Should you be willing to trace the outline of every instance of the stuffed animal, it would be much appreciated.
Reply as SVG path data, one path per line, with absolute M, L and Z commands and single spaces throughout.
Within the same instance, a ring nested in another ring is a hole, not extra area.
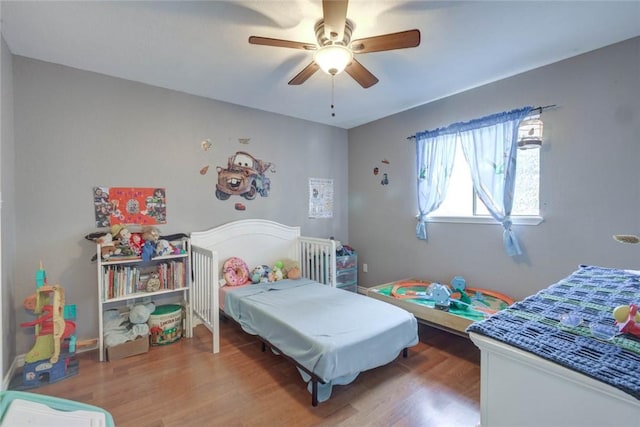
M 107 233 L 102 236 L 96 239 L 96 243 L 100 244 L 101 256 L 104 260 L 108 260 L 112 255 L 117 255 L 122 251 L 114 244 L 111 233 Z
M 149 261 L 152 259 L 156 252 L 156 246 L 154 242 L 152 241 L 145 241 L 143 247 L 142 246 L 141 256 L 143 261 Z
M 270 270 L 268 266 L 264 265 L 259 265 L 254 268 L 251 273 L 250 279 L 253 284 L 269 282 L 269 276 Z
M 173 254 L 174 253 L 174 249 L 168 240 L 162 239 L 161 239 L 157 241 L 155 249 L 156 253 L 156 255 L 160 256 L 164 256 Z
M 129 256 L 136 255 L 130 248 L 129 243 L 131 236 L 131 232 L 124 226 L 120 224 L 117 224 L 110 227 L 112 228 L 110 229 L 113 241 L 116 246 L 121 252 L 122 255 Z
M 159 290 L 160 288 L 161 282 L 159 277 L 159 273 L 155 272 L 153 272 L 152 274 L 151 272 L 149 279 L 147 280 L 146 287 L 146 291 L 149 292 L 154 292 Z
M 282 259 L 283 269 L 286 278 L 294 280 L 301 278 L 301 272 L 300 267 L 298 262 L 292 259 Z
M 131 324 L 131 328 L 129 334 L 129 339 L 134 339 L 138 336 L 145 336 L 149 334 L 149 328 L 147 322 L 151 314 L 155 310 L 155 306 L 152 302 L 147 304 L 137 304 L 132 307 L 129 313 L 129 320 Z
M 143 243 L 141 254 L 143 261 L 147 261 L 151 260 L 156 253 L 156 246 L 160 236 L 159 230 L 155 227 L 151 226 L 146 226 L 142 228 L 141 236 Z
M 299 267 L 291 267 L 287 272 L 287 278 L 289 279 L 296 280 L 301 278 L 301 271 Z
M 262 266 L 257 266 L 252 270 L 250 278 L 252 283 L 255 284 L 260 283 L 260 281 L 263 275 L 263 271 Z
M 108 346 L 114 346 L 125 342 L 134 340 L 139 336 L 145 336 L 149 335 L 149 328 L 147 322 L 151 313 L 155 310 L 155 306 L 152 302 L 148 304 L 135 304 L 126 316 L 117 309 L 106 310 L 104 313 L 103 322 L 104 343 Z
M 110 230 L 114 243 L 118 245 L 123 245 L 128 246 L 128 242 L 131 234 L 129 230 L 124 226 L 120 224 L 115 225 L 111 226 Z
M 147 322 L 151 313 L 155 310 L 155 306 L 152 302 L 147 304 L 137 304 L 132 307 L 129 313 L 129 321 L 133 324 L 141 324 Z
M 278 281 L 284 279 L 283 262 L 281 261 L 277 261 L 274 266 L 272 270 L 272 276 L 270 281 Z
M 141 256 L 142 252 L 142 249 L 144 245 L 144 241 L 141 233 L 131 233 L 131 234 L 128 245 L 129 247 L 133 252 L 136 256 Z
M 154 244 L 158 242 L 160 238 L 160 234 L 159 230 L 155 227 L 151 226 L 146 226 L 142 228 L 142 239 L 146 242 L 152 241 Z

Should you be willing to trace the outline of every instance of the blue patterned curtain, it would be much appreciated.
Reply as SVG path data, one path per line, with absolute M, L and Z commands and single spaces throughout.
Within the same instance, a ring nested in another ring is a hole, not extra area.
M 426 221 L 426 216 L 439 207 L 444 200 L 455 157 L 456 141 L 456 133 L 454 128 L 443 128 L 432 131 L 421 132 L 415 135 L 417 155 L 417 189 L 419 216 L 416 231 L 417 239 L 427 240 Z
M 513 111 L 496 114 L 457 125 L 464 154 L 470 168 L 475 191 L 494 219 L 501 223 L 503 227 L 503 241 L 506 252 L 510 256 L 521 255 L 521 250 L 515 235 L 511 229 L 511 213 L 513 201 L 516 167 L 518 127 L 521 122 L 531 111 L 533 107 L 525 107 Z

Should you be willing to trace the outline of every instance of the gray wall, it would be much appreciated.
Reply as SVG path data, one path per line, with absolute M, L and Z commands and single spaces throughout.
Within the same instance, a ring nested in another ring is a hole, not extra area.
M 2 306 L 0 310 L 1 315 L 2 345 L 2 362 L 1 369 L 3 379 L 6 374 L 15 355 L 11 337 L 15 336 L 16 322 L 13 306 L 13 287 L 15 283 L 14 271 L 15 257 L 15 204 L 14 171 L 15 151 L 13 118 L 13 85 L 12 56 L 4 39 L 2 37 L 0 41 L 1 66 L 0 75 L 1 79 L 0 88 L 1 103 L 0 110 L 1 135 L 0 150 L 0 161 L 1 221 L 0 225 L 1 245 L 1 266 L 0 289 Z
M 640 137 L 640 39 L 636 38 L 469 91 L 349 130 L 349 217 L 350 243 L 359 251 L 361 263 L 367 263 L 369 272 L 360 276 L 360 285 L 367 287 L 407 277 L 416 277 L 448 283 L 454 275 L 462 275 L 470 286 L 492 288 L 521 299 L 566 276 L 582 264 L 640 269 L 640 246 L 622 245 L 610 238 L 613 233 L 640 233 Z M 545 221 L 537 226 L 513 226 L 525 254 L 520 258 L 509 258 L 503 250 L 501 228 L 497 225 L 436 223 L 428 224 L 429 242 L 415 239 L 417 205 L 414 143 L 405 139 L 414 133 L 527 105 L 542 106 L 556 103 L 557 109 L 544 111 L 545 139 L 541 154 L 541 211 Z M 383 186 L 371 171 L 383 159 L 388 159 L 389 186 Z M 424 79 L 430 79 L 426 69 Z
M 286 117 L 26 58 L 14 56 L 16 166 L 15 170 L 17 255 L 16 262 L 15 316 L 18 323 L 32 318 L 20 308 L 21 300 L 34 291 L 34 273 L 42 259 L 50 283 L 59 283 L 65 288 L 68 304 L 78 304 L 78 339 L 97 336 L 97 299 L 96 264 L 89 261 L 96 247 L 82 237 L 95 230 L 92 203 L 92 186 L 166 187 L 168 224 L 159 227 L 163 234 L 201 230 L 233 220 L 245 218 L 263 218 L 301 227 L 305 236 L 348 238 L 347 217 L 347 130 Z M 275 163 L 276 172 L 271 174 L 272 190 L 269 196 L 249 201 L 235 197 L 223 202 L 215 198 L 216 165 L 226 165 L 227 158 L 238 150 L 247 151 L 258 158 Z M 334 219 L 307 219 L 308 177 L 334 179 L 335 199 Z M 18 354 L 28 350 L 33 341 L 28 331 L 18 330 L 15 346 Z M 207 153 L 201 149 L 200 142 L 206 138 L 213 140 L 213 148 Z M 247 211 L 235 211 L 234 202 L 245 203 Z M 211 166 L 207 175 L 200 175 L 199 170 L 207 164 Z M 240 144 L 237 138 L 251 138 L 249 145 Z
M 492 288 L 522 298 L 569 274 L 579 263 L 640 268 L 640 246 L 621 245 L 610 239 L 613 233 L 640 233 L 640 180 L 638 131 L 640 118 L 640 39 L 635 39 L 472 90 L 350 130 L 346 131 L 20 57 L 11 57 L 2 42 L 2 278 L 4 335 L 11 337 L 17 323 L 31 319 L 21 308 L 23 298 L 33 292 L 34 270 L 42 259 L 51 282 L 64 285 L 69 303 L 79 305 L 79 339 L 97 336 L 96 266 L 90 260 L 94 246 L 82 237 L 95 229 L 92 222 L 91 189 L 94 185 L 167 187 L 169 224 L 161 227 L 163 233 L 196 231 L 236 219 L 254 217 L 301 225 L 304 234 L 323 237 L 332 235 L 355 246 L 370 272 L 360 275 L 360 285 L 369 286 L 411 276 L 447 282 L 455 275 L 463 275 L 471 286 Z M 545 144 L 541 152 L 541 209 L 546 221 L 538 226 L 514 226 L 526 255 L 515 259 L 504 255 L 499 225 L 429 223 L 429 242 L 418 241 L 414 236 L 416 207 L 415 195 L 414 145 L 405 138 L 416 132 L 529 104 L 536 105 L 558 104 L 558 108 L 544 113 Z M 276 163 L 271 196 L 246 202 L 247 212 L 233 210 L 234 199 L 222 203 L 213 196 L 215 174 L 199 175 L 202 165 L 224 165 L 229 154 L 245 148 L 256 156 Z M 336 194 L 336 211 L 334 220 L 309 220 L 306 215 L 307 177 L 334 178 Z M 19 329 L 14 343 L 6 340 L 4 360 L 29 350 L 33 337 Z M 390 184 L 384 187 L 371 170 L 385 158 L 391 163 L 382 169 L 389 174 Z M 198 145 L 205 138 L 213 139 L 214 149 L 205 154 Z M 242 137 L 252 138 L 249 147 L 236 143 Z M 14 127 L 6 118 L 14 113 Z M 15 140 L 15 165 L 11 167 Z

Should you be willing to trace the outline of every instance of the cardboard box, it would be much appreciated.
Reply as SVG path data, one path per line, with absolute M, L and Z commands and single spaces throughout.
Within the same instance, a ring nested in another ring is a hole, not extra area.
M 148 352 L 149 350 L 149 336 L 141 336 L 132 341 L 128 341 L 119 345 L 108 347 L 106 352 L 108 361 L 112 361 Z

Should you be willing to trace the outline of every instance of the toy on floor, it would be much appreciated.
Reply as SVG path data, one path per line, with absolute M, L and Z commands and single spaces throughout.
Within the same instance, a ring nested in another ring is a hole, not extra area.
M 464 279 L 460 276 L 455 276 L 452 280 L 450 286 L 435 282 L 431 283 L 411 280 L 407 281 L 398 282 L 392 287 L 391 295 L 396 298 L 403 299 L 426 300 L 434 303 L 434 308 L 447 311 L 451 307 L 481 312 L 487 315 L 493 314 L 499 310 L 509 305 L 513 304 L 514 300 L 508 296 L 501 293 L 485 289 L 475 288 L 468 288 Z M 499 307 L 491 307 L 491 304 L 486 301 L 485 295 L 493 298 L 500 302 Z M 416 290 L 421 288 L 425 290 Z
M 76 309 L 75 305 L 65 305 L 65 298 L 64 289 L 59 285 L 47 285 L 46 280 L 46 274 L 41 264 L 36 273 L 36 294 L 26 298 L 23 305 L 29 311 L 38 317 L 33 321 L 21 323 L 20 327 L 27 328 L 34 327 L 35 344 L 25 356 L 25 362 L 22 375 L 22 384 L 12 388 L 24 389 L 31 388 L 61 380 L 77 373 L 77 362 L 74 357 L 76 349 L 75 323 Z

